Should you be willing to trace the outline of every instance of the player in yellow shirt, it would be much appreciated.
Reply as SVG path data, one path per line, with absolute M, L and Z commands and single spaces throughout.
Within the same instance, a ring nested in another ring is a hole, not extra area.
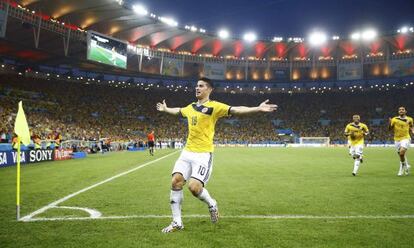
M 396 148 L 400 158 L 400 166 L 399 171 L 397 175 L 401 176 L 404 174 L 409 175 L 410 166 L 406 157 L 406 152 L 410 146 L 411 139 L 410 134 L 410 129 L 412 133 L 414 133 L 413 120 L 412 118 L 406 115 L 407 111 L 406 111 L 405 107 L 399 107 L 398 112 L 399 115 L 395 117 L 389 119 L 389 129 L 394 132 L 394 139 Z
M 231 106 L 215 101 L 210 100 L 210 95 L 213 90 L 213 84 L 209 78 L 202 78 L 198 80 L 195 90 L 196 94 L 197 102 L 192 103 L 185 107 L 181 108 L 173 108 L 167 107 L 165 100 L 161 103 L 157 103 L 157 110 L 163 112 L 174 115 L 180 115 L 187 119 L 189 132 L 186 145 L 180 156 L 176 162 L 172 172 L 172 186 L 170 194 L 170 201 L 173 219 L 172 223 L 161 231 L 165 233 L 181 230 L 184 226 L 181 217 L 181 205 L 183 197 L 183 186 L 188 181 L 188 187 L 192 194 L 207 204 L 209 209 L 211 220 L 215 224 L 218 220 L 218 209 L 216 200 L 211 197 L 205 186 L 209 179 L 212 171 L 212 153 L 214 149 L 213 140 L 215 129 L 215 125 L 218 119 L 232 115 L 238 115 L 255 113 L 260 112 L 272 112 L 277 109 L 277 105 L 269 104 L 267 100 L 256 107 L 235 106 Z
M 360 165 L 363 161 L 363 153 L 364 141 L 364 137 L 370 133 L 366 124 L 360 122 L 360 115 L 353 115 L 353 121 L 346 126 L 345 130 L 345 134 L 348 138 L 349 152 L 354 160 L 354 168 L 352 174 L 354 176 L 356 176 Z

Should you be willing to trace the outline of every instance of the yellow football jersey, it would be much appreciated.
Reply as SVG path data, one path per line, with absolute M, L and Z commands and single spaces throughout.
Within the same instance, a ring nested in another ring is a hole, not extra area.
M 363 145 L 364 143 L 364 135 L 369 132 L 367 125 L 363 123 L 356 124 L 353 122 L 352 122 L 348 124 L 345 129 L 345 133 L 351 134 L 349 135 L 348 136 L 348 140 L 349 144 L 353 146 L 358 145 Z
M 183 117 L 187 118 L 188 122 L 188 136 L 186 145 L 184 149 L 193 152 L 213 152 L 214 148 L 213 141 L 215 130 L 215 125 L 218 119 L 222 117 L 230 116 L 230 106 L 216 101 L 209 101 L 201 105 L 197 105 L 197 103 L 192 103 L 185 107 L 180 109 L 180 112 Z
M 394 140 L 396 141 L 400 141 L 406 139 L 410 139 L 410 128 L 413 127 L 413 119 L 410 117 L 406 116 L 405 118 L 400 118 L 402 117 L 398 116 L 391 119 L 391 124 L 390 122 L 391 127 L 394 132 Z

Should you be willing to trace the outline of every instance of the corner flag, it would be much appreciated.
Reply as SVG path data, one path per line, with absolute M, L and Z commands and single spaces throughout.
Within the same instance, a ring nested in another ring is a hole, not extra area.
M 22 102 L 21 100 L 19 103 L 19 107 L 18 112 L 16 117 L 14 131 L 20 139 L 21 142 L 25 145 L 29 145 L 30 143 L 30 133 L 25 114 L 23 109 Z
M 29 145 L 30 143 L 30 133 L 25 115 L 22 104 L 22 101 L 19 102 L 19 107 L 15 122 L 14 132 L 16 133 L 17 137 L 17 166 L 16 164 L 17 170 L 17 180 L 16 187 L 17 185 L 16 194 L 16 214 L 17 222 L 20 218 L 20 173 L 21 149 L 20 145 L 21 141 L 24 145 Z

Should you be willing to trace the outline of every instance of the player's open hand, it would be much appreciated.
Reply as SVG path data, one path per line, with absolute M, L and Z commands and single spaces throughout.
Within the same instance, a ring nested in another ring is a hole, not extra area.
M 156 106 L 157 110 L 163 112 L 167 109 L 167 105 L 164 99 L 161 104 L 159 101 Z
M 262 112 L 271 112 L 276 111 L 278 106 L 274 104 L 269 104 L 269 100 L 268 99 L 266 100 L 259 105 L 259 110 Z

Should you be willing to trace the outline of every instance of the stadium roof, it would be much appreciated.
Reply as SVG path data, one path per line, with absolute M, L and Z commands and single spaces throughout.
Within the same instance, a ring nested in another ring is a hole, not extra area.
M 143 44 L 151 47 L 164 48 L 172 50 L 184 50 L 192 52 L 199 52 L 200 49 L 214 40 L 213 37 L 200 33 L 192 32 L 188 30 L 170 26 L 162 22 L 155 18 L 151 18 L 147 16 L 141 16 L 137 14 L 132 10 L 120 5 L 117 1 L 111 0 L 31 0 L 18 0 L 17 3 L 24 7 L 63 22 L 72 24 L 86 30 L 92 30 L 124 40 L 134 44 Z
M 310 49 L 309 44 L 292 41 L 275 42 L 259 40 L 251 42 L 247 42 L 240 39 L 220 39 L 217 35 L 198 32 L 193 32 L 189 29 L 169 25 L 161 21 L 153 14 L 144 16 L 136 13 L 131 6 L 120 5 L 121 0 L 18 0 L 14 1 L 23 7 L 35 12 L 44 19 L 56 19 L 63 23 L 86 30 L 93 30 L 128 42 L 132 44 L 142 45 L 161 50 L 204 55 L 242 58 L 240 57 L 271 58 L 286 58 L 288 53 L 291 58 L 306 58 Z M 336 52 L 339 47 L 343 54 L 351 57 L 362 43 L 341 40 L 331 40 L 317 51 L 313 56 L 332 57 Z M 380 52 L 387 42 L 400 50 L 404 50 L 406 41 L 400 41 L 393 37 L 380 37 L 375 44 L 367 45 L 367 50 L 374 54 Z M 44 44 L 46 41 L 48 51 L 61 51 L 62 38 L 49 33 L 43 32 L 40 37 L 41 48 L 46 49 Z M 33 40 L 33 33 L 27 29 L 22 29 L 22 25 L 9 25 L 7 32 L 11 32 L 21 40 Z M 70 50 L 72 54 L 83 54 L 85 49 L 78 44 L 72 44 Z

